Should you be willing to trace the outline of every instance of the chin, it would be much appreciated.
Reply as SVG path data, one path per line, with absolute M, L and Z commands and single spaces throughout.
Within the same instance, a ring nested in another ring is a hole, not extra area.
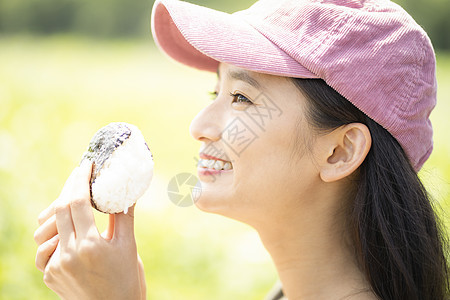
M 250 207 L 243 205 L 245 202 L 235 196 L 224 197 L 223 194 L 221 197 L 217 197 L 216 193 L 211 191 L 204 191 L 195 203 L 197 208 L 204 212 L 216 214 L 247 224 L 251 226 L 255 223 L 252 217 L 255 217 L 256 212 Z
M 198 198 L 195 203 L 196 207 L 202 211 L 206 212 L 211 213 L 223 214 L 224 211 L 229 210 L 225 207 L 227 207 L 227 201 L 229 204 L 229 198 L 225 197 L 218 197 L 216 192 L 215 192 L 211 190 L 203 189 L 201 194 Z

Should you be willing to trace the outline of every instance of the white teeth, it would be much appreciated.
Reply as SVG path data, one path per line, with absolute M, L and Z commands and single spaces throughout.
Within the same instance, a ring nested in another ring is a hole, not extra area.
M 216 161 L 214 165 L 214 169 L 217 170 L 221 170 L 223 168 L 224 164 L 224 162 L 222 161 Z
M 232 164 L 229 162 L 225 162 L 221 160 L 199 159 L 198 166 L 200 167 L 218 170 L 228 170 L 232 169 Z
M 223 167 L 224 170 L 230 170 L 232 167 L 230 162 L 226 162 Z
M 207 160 L 207 167 L 211 169 L 212 168 L 214 167 L 215 161 L 213 160 Z

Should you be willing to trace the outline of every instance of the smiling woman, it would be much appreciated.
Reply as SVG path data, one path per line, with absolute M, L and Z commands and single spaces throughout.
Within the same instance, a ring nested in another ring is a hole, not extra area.
M 192 67 L 218 73 L 213 101 L 197 114 L 190 127 L 191 136 L 201 143 L 198 173 L 203 188 L 195 204 L 203 211 L 219 214 L 248 224 L 256 230 L 275 264 L 281 283 L 270 299 L 446 299 L 449 287 L 444 236 L 427 193 L 417 175 L 433 149 L 432 130 L 429 116 L 436 102 L 435 58 L 431 44 L 426 34 L 402 8 L 388 1 L 380 0 L 317 1 L 313 0 L 260 0 L 248 9 L 231 15 L 176 0 L 165 0 L 154 3 L 152 29 L 158 47 L 173 58 Z M 44 282 L 62 298 L 104 298 L 145 299 L 146 287 L 142 264 L 137 253 L 133 224 L 134 207 L 126 214 L 113 214 L 106 236 L 100 235 L 95 226 L 89 204 L 90 168 L 85 166 L 76 169 L 67 182 L 60 201 L 42 213 L 36 239 L 40 245 L 36 259 L 37 266 L 44 272 Z

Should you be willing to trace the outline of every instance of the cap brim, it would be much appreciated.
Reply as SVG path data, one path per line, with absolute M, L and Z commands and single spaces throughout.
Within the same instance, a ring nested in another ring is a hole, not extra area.
M 220 61 L 232 65 L 257 72 L 281 76 L 304 78 L 319 78 L 317 76 L 301 65 L 238 15 L 229 14 L 193 4 L 174 0 L 157 0 L 153 7 L 151 25 L 152 32 L 155 42 L 167 55 L 184 64 L 202 70 L 216 72 Z

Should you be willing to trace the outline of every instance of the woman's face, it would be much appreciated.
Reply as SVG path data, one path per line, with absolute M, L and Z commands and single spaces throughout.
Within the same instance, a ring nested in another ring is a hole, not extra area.
M 270 218 L 284 218 L 304 207 L 303 204 L 312 196 L 320 178 L 312 154 L 315 150 L 317 139 L 313 137 L 304 116 L 306 100 L 295 85 L 287 78 L 258 73 L 221 63 L 219 69 L 214 101 L 202 110 L 192 122 L 190 130 L 193 137 L 202 142 L 199 155 L 198 175 L 201 182 L 202 192 L 196 203 L 201 210 L 221 214 L 245 222 L 251 225 L 266 221 Z

